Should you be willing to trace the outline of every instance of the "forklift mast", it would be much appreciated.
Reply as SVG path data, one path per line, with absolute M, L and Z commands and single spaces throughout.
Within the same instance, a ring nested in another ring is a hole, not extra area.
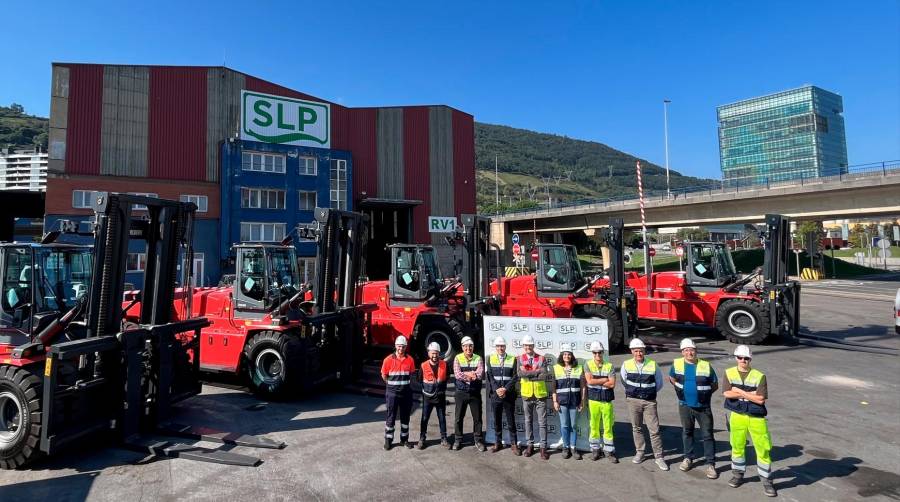
M 315 284 L 313 288 L 315 303 L 318 307 L 318 313 L 324 313 L 352 307 L 356 304 L 356 291 L 359 280 L 366 272 L 365 260 L 368 234 L 369 217 L 360 213 L 324 208 L 315 208 L 315 219 L 319 226 Z
M 763 271 L 765 284 L 769 286 L 786 283 L 788 275 L 788 261 L 790 253 L 791 238 L 790 233 L 790 222 L 788 218 L 782 215 L 772 214 L 767 214 L 765 221 L 765 239 L 764 246 L 765 250 L 764 267 Z
M 623 331 L 627 337 L 631 333 L 629 323 L 631 313 L 636 320 L 636 297 L 634 291 L 627 288 L 624 266 L 624 223 L 623 218 L 609 218 L 609 226 L 603 229 L 601 233 L 601 241 L 609 248 L 609 267 L 607 271 L 609 279 L 609 289 L 607 293 L 607 300 L 610 305 L 614 305 L 623 323 Z
M 490 268 L 491 264 L 490 231 L 491 222 L 490 218 L 471 214 L 462 214 L 461 219 L 464 229 L 464 244 L 466 252 L 463 267 L 463 278 L 467 304 L 478 302 L 490 296 Z

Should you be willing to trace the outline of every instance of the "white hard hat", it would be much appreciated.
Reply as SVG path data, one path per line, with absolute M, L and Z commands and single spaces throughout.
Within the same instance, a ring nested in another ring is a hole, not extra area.
M 643 349 L 647 348 L 643 341 L 638 338 L 633 338 L 629 344 L 629 349 L 636 349 L 638 348 Z
M 593 352 L 602 352 L 604 349 L 603 345 L 599 341 L 595 341 L 591 343 L 590 347 L 590 351 Z
M 395 341 L 394 345 L 397 346 L 406 346 L 407 344 L 407 340 L 405 336 L 401 335 L 395 339 Z
M 471 337 L 467 336 L 466 336 L 462 338 L 461 343 L 462 346 L 470 345 L 474 345 L 474 343 Z
M 432 351 L 441 352 L 441 348 L 439 344 L 436 342 L 431 342 L 427 347 L 427 351 L 430 352 Z
M 691 338 L 686 338 L 681 341 L 680 345 L 680 349 L 683 350 L 687 348 L 692 348 L 696 349 L 696 346 Z
M 495 346 L 505 346 L 506 344 L 506 340 L 501 336 L 499 336 L 494 339 L 493 344 Z
M 739 357 L 737 356 L 744 357 L 752 357 L 752 353 L 750 348 L 745 345 L 738 345 L 734 352 L 734 356 Z
M 535 343 L 534 338 L 530 335 L 525 335 L 522 339 L 521 341 L 522 345 L 534 345 Z

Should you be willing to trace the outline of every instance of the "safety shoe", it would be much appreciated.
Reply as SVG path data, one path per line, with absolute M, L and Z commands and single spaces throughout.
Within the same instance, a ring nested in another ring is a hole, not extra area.
M 490 449 L 492 453 L 495 453 L 501 450 L 502 448 L 502 446 L 500 442 L 495 442 Z
M 479 441 L 476 441 L 475 444 L 476 449 L 481 452 L 485 452 L 486 450 L 486 448 L 483 442 Z
M 414 447 L 414 445 L 412 443 L 407 440 L 401 440 L 401 445 L 407 448 L 408 449 L 413 449 Z
M 526 457 L 530 457 L 532 456 L 534 452 L 534 448 L 532 444 L 529 444 L 525 450 L 524 455 Z
M 595 461 L 599 460 L 602 456 L 602 451 L 598 449 L 596 449 L 592 451 L 592 455 L 591 460 Z
M 665 460 L 661 458 L 656 458 L 655 462 L 659 469 L 663 471 L 668 471 L 669 467 Z
M 454 451 L 458 451 L 460 450 L 462 446 L 461 444 L 461 440 L 454 440 L 453 444 L 451 449 Z
M 637 464 L 638 464 L 642 463 L 644 459 L 644 455 L 643 452 L 640 452 L 635 455 L 632 460 L 632 463 Z
M 765 494 L 770 497 L 777 497 L 777 492 L 771 480 L 767 478 L 762 478 L 762 482 Z
M 386 452 L 387 451 L 391 450 L 392 446 L 392 441 L 389 439 L 385 439 L 383 448 Z
M 419 438 L 421 439 L 417 442 L 416 447 L 418 450 L 422 450 L 425 449 L 425 438 Z
M 709 464 L 706 469 L 706 477 L 710 479 L 716 479 L 720 476 L 719 475 L 714 464 Z
M 608 458 L 609 462 L 615 464 L 619 463 L 619 461 L 615 453 L 608 453 L 607 456 L 607 460 Z
M 441 438 L 440 443 L 441 446 L 449 449 L 451 446 L 451 445 L 447 439 L 448 438 Z
M 550 456 L 548 451 L 547 451 L 546 447 L 541 447 L 540 450 L 540 455 L 543 460 L 549 460 Z
M 743 482 L 743 473 L 737 471 L 733 471 L 733 475 L 732 479 L 728 483 L 728 485 L 733 488 L 738 488 Z
M 572 457 L 572 453 L 569 447 L 564 447 L 563 457 L 564 459 L 568 459 Z
M 582 460 L 583 458 L 583 454 L 573 447 L 572 449 L 573 455 L 574 455 L 576 460 Z
M 513 443 L 511 447 L 511 449 L 514 455 L 519 456 L 523 455 L 521 450 L 516 443 Z
M 686 458 L 680 463 L 679 468 L 681 471 L 686 472 L 691 469 L 692 465 L 692 461 L 690 458 Z

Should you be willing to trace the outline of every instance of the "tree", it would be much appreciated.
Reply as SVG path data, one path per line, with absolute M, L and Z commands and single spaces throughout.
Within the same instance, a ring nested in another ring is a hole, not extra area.
M 23 115 L 25 110 L 23 106 L 17 103 L 12 103 L 9 108 L 14 114 L 19 115 Z
M 814 233 L 817 239 L 822 235 L 822 226 L 821 222 L 811 221 L 805 221 L 797 225 L 795 235 L 800 241 L 802 247 L 808 247 L 807 237 L 810 233 Z

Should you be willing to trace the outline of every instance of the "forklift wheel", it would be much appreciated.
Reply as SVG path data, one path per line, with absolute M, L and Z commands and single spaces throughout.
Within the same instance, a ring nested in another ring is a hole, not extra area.
M 28 463 L 40 455 L 39 446 L 42 421 L 42 384 L 41 379 L 25 369 L 11 366 L 0 365 L 0 469 L 15 469 Z
M 618 319 L 618 315 L 616 311 L 607 305 L 590 304 L 585 306 L 577 317 L 597 318 L 607 320 L 608 336 L 608 340 L 610 347 L 607 348 L 610 353 L 622 347 L 624 339 L 623 327 L 621 322 Z
M 716 316 L 716 327 L 731 343 L 742 344 L 758 344 L 763 342 L 768 336 L 763 314 L 757 302 L 741 300 L 733 300 L 725 302 L 719 306 Z
M 417 324 L 414 330 L 413 338 L 420 341 L 419 345 L 421 353 L 416 355 L 426 360 L 428 357 L 426 348 L 430 343 L 435 342 L 440 345 L 443 358 L 448 364 L 452 364 L 453 359 L 460 350 L 460 343 L 463 336 L 463 329 L 461 324 L 453 318 L 446 321 L 433 321 Z
M 291 392 L 299 390 L 294 383 L 298 383 L 303 371 L 302 349 L 300 340 L 296 337 L 288 334 L 276 331 L 262 331 L 253 336 L 248 342 L 244 350 L 247 366 L 250 386 L 253 392 L 267 398 L 273 398 L 284 397 Z

